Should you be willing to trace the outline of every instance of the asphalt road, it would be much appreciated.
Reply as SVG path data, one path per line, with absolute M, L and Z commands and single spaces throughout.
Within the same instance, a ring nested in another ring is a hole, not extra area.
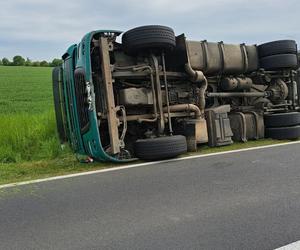
M 10 188 L 0 190 L 0 249 L 206 249 L 273 249 L 300 239 L 300 144 L 291 145 L 209 157 L 172 162 L 72 178 Z

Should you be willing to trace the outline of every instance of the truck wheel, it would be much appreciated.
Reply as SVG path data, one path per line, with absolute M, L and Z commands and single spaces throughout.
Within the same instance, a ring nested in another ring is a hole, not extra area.
M 60 88 L 59 83 L 60 85 L 61 72 L 61 68 L 59 67 L 55 67 L 52 72 L 53 90 L 54 104 L 56 120 L 57 129 L 59 138 L 61 143 L 63 143 L 67 141 L 67 138 L 64 125 L 63 118 L 63 114 L 61 105 L 60 92 Z
M 300 125 L 296 126 L 286 127 L 270 128 L 266 128 L 265 131 L 265 137 L 275 139 L 280 139 L 278 140 L 285 139 L 295 139 L 300 138 Z
M 260 67 L 265 69 L 268 70 L 273 70 L 283 68 L 290 68 L 294 69 L 298 68 L 298 64 L 297 55 L 295 54 L 281 54 L 279 55 L 274 55 L 265 57 L 260 59 Z
M 155 25 L 150 25 L 148 26 L 143 26 L 132 29 L 124 33 L 122 37 L 122 42 L 124 49 L 127 54 L 136 54 L 142 50 L 161 49 L 168 50 L 173 49 L 176 45 L 176 40 L 175 35 L 173 29 L 165 26 Z
M 273 55 L 282 54 L 297 54 L 297 45 L 295 41 L 293 40 L 277 40 L 279 41 L 275 41 L 262 44 L 258 46 L 258 50 L 259 56 L 260 58 Z
M 173 135 L 175 136 L 156 137 L 158 138 L 141 139 L 137 140 L 134 144 L 135 155 L 139 158 L 143 160 L 157 160 L 171 158 L 187 152 L 187 147 L 186 138 L 181 135 Z
M 265 126 L 269 128 L 276 127 L 284 127 L 291 126 L 300 125 L 300 113 L 298 112 L 292 112 L 288 113 L 266 114 L 264 116 L 264 120 Z

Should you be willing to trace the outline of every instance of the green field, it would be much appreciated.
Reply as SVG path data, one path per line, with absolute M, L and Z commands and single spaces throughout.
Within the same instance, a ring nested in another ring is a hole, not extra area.
M 19 163 L 19 162 L 45 159 L 51 159 L 59 156 L 61 150 L 57 139 L 55 127 L 55 120 L 52 101 L 51 76 L 51 68 L 17 67 L 6 67 L 2 66 L 0 69 L 0 121 L 0 163 Z
M 51 68 L 37 67 L 11 67 L 0 66 L 0 184 L 20 181 L 63 174 L 96 169 L 113 166 L 113 164 L 102 163 L 84 164 L 79 163 L 75 157 L 67 147 L 62 150 L 57 137 L 52 93 Z M 200 147 L 198 153 L 208 153 L 271 144 L 279 142 L 272 140 L 261 140 L 249 142 L 245 144 L 241 143 L 236 143 L 232 145 L 219 148 L 209 148 L 205 146 Z
M 80 164 L 67 146 L 62 150 L 57 136 L 52 91 L 52 68 L 44 67 L 24 67 L 0 66 L 0 171 L 0 184 L 56 175 L 87 170 L 87 169 L 104 168 L 103 164 L 99 163 L 87 165 L 85 164 Z
M 44 113 L 52 110 L 53 103 L 51 77 L 52 68 L 48 67 L 10 67 L 0 66 L 0 115 L 6 114 L 10 115 L 14 113 L 38 114 Z

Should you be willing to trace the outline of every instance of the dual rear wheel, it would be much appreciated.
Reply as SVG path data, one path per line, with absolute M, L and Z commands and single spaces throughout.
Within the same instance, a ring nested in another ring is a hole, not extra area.
M 300 113 L 298 112 L 290 112 L 288 113 L 281 113 L 267 114 L 264 116 L 265 128 L 265 137 L 270 138 L 282 140 L 280 139 L 295 139 L 300 138 Z
M 258 51 L 260 62 L 260 67 L 266 70 L 274 70 L 287 68 L 296 69 L 298 68 L 297 45 L 294 40 L 279 40 L 277 41 L 269 42 L 258 46 Z

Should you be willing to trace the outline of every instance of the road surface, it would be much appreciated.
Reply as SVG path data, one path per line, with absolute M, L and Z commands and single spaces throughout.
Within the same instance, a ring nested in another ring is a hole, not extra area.
M 300 144 L 284 146 L 185 160 L 102 173 L 10 188 L 0 189 L 0 249 L 176 249 L 274 249 L 300 239 Z

